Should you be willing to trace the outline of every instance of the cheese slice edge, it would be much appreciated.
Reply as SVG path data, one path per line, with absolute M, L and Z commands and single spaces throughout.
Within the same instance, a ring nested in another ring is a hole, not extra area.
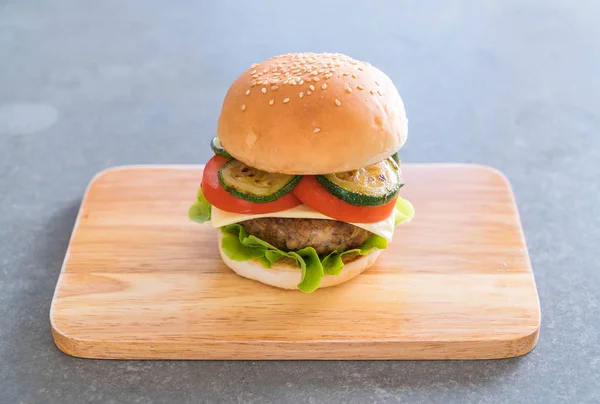
M 213 227 L 218 228 L 231 224 L 253 219 L 269 217 L 290 218 L 317 219 L 322 219 L 335 220 L 313 209 L 306 205 L 302 204 L 294 208 L 282 211 L 264 214 L 243 214 L 224 211 L 213 206 L 211 212 L 211 223 Z M 379 222 L 371 223 L 349 223 L 391 241 L 395 228 L 394 211 L 388 218 Z

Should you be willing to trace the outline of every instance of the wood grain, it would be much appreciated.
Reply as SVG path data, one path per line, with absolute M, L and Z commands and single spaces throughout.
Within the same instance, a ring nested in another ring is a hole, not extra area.
M 200 166 L 120 167 L 102 172 L 93 179 L 84 199 L 57 285 L 50 315 L 53 336 L 58 348 L 73 356 L 96 358 L 167 359 L 474 359 L 516 357 L 532 350 L 538 339 L 540 312 L 536 288 L 512 190 L 502 174 L 488 167 L 472 165 L 403 165 L 407 185 L 402 194 L 414 203 L 418 212 L 413 222 L 398 228 L 393 241 L 374 267 L 348 283 L 309 294 L 276 289 L 235 275 L 221 262 L 216 246 L 216 230 L 209 225 L 191 223 L 185 214 L 194 197 L 203 170 Z

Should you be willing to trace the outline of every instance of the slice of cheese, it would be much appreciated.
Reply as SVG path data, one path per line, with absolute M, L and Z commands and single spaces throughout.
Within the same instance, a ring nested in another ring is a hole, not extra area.
M 300 205 L 294 208 L 282 211 L 264 214 L 243 214 L 227 212 L 212 206 L 211 215 L 211 222 L 214 227 L 219 227 L 252 219 L 269 217 L 292 218 L 317 219 L 324 219 L 335 220 L 313 209 L 306 205 Z M 395 227 L 394 218 L 394 212 L 388 218 L 382 221 L 373 223 L 349 223 L 353 225 L 371 232 L 391 241 Z

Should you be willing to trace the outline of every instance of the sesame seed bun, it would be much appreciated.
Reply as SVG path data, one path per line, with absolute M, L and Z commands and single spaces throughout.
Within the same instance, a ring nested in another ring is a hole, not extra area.
M 285 289 L 298 290 L 297 286 L 301 281 L 301 270 L 297 266 L 279 261 L 269 269 L 265 268 L 255 260 L 249 261 L 234 261 L 228 258 L 224 253 L 221 247 L 222 243 L 222 232 L 219 232 L 218 239 L 218 243 L 220 254 L 225 264 L 236 273 L 243 277 L 255 280 L 262 283 L 276 287 Z M 325 275 L 319 288 L 334 286 L 348 281 L 360 274 L 373 265 L 383 250 L 374 249 L 369 253 L 345 264 L 344 267 L 339 275 Z
M 279 56 L 254 65 L 234 82 L 226 94 L 218 124 L 218 135 L 222 145 L 232 156 L 248 165 L 265 171 L 290 174 L 323 174 L 357 169 L 378 162 L 395 153 L 407 139 L 407 120 L 402 99 L 389 77 L 371 65 L 340 54 L 301 53 Z

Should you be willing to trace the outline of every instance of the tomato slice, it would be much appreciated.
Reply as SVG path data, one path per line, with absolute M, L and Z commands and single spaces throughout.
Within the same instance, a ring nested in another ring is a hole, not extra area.
M 305 204 L 325 215 L 341 221 L 355 223 L 372 223 L 384 220 L 390 216 L 394 210 L 397 198 L 383 205 L 374 207 L 360 206 L 356 206 L 348 203 L 332 195 L 324 188 L 320 185 L 314 176 L 304 176 L 292 192 Z
M 218 171 L 229 159 L 216 155 L 206 163 L 203 173 L 201 188 L 206 199 L 213 205 L 222 210 L 234 213 L 242 213 L 259 214 L 270 213 L 290 209 L 302 204 L 291 191 L 276 201 L 265 203 L 256 203 L 243 200 L 232 195 L 223 188 L 218 179 Z

